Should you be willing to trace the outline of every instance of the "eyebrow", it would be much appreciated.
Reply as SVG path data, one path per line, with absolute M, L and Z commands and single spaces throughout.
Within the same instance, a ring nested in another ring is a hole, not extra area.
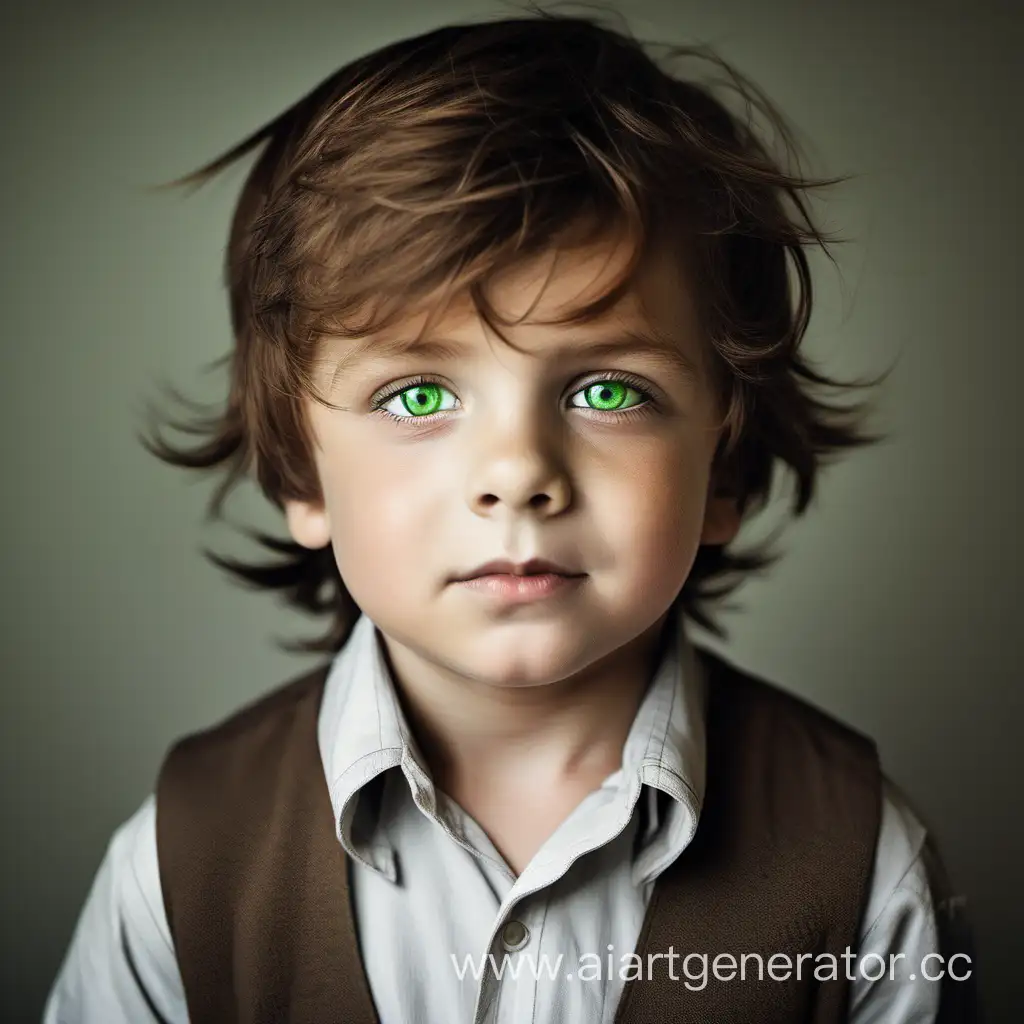
M 680 373 L 694 385 L 701 381 L 701 371 L 695 361 L 667 336 L 649 327 L 628 326 L 617 330 L 614 336 L 590 341 L 571 341 L 562 346 L 551 346 L 556 359 L 591 359 L 619 355 L 643 356 L 669 370 Z M 418 340 L 381 336 L 358 339 L 336 362 L 332 376 L 332 384 L 336 383 L 342 372 L 367 359 L 383 361 L 413 355 L 444 360 L 454 360 L 466 355 L 469 346 L 445 338 L 429 337 Z

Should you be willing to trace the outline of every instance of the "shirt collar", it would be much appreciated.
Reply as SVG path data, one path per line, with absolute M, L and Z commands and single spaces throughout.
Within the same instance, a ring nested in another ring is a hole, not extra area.
M 428 814 L 434 810 L 435 798 L 429 772 L 402 711 L 376 625 L 362 613 L 328 671 L 318 722 L 318 742 L 334 814 L 336 835 L 350 857 L 394 880 L 396 876 L 393 850 L 372 828 L 353 830 L 358 799 L 372 781 L 390 768 L 400 767 L 416 804 Z M 697 652 L 687 636 L 681 613 L 672 623 L 661 661 L 638 709 L 623 748 L 623 766 L 602 783 L 624 789 L 632 802 L 639 796 L 646 801 L 648 827 L 632 873 L 636 882 L 650 881 L 680 853 L 695 832 L 705 789 L 705 680 Z M 662 802 L 667 811 L 659 821 L 659 792 L 670 798 Z

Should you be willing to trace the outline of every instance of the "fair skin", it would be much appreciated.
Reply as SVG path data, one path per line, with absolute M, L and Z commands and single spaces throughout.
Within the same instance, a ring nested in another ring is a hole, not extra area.
M 604 292 L 629 254 L 610 242 L 528 263 L 499 278 L 490 294 L 501 313 L 514 318 L 534 306 L 528 320 L 504 330 L 516 349 L 495 338 L 465 301 L 454 301 L 428 337 L 444 340 L 452 352 L 385 354 L 379 345 L 325 339 L 321 392 L 337 410 L 310 401 L 307 409 L 324 501 L 285 503 L 289 529 L 295 541 L 312 549 L 332 544 L 339 571 L 357 604 L 378 628 L 407 717 L 438 787 L 478 820 L 516 874 L 584 797 L 621 765 L 623 743 L 655 666 L 667 609 L 683 585 L 700 545 L 727 543 L 739 529 L 739 515 L 732 499 L 714 496 L 710 469 L 722 412 L 715 402 L 692 306 L 672 260 L 654 259 L 625 300 L 596 322 L 570 328 L 541 322 Z M 452 580 L 490 559 L 545 557 L 586 575 L 575 586 L 527 604 L 509 605 Z M 594 356 L 586 347 L 641 331 L 665 337 L 689 368 L 644 351 L 634 342 L 623 350 Z M 400 338 L 413 339 L 426 313 L 411 316 Z M 401 420 L 372 411 L 376 403 Z

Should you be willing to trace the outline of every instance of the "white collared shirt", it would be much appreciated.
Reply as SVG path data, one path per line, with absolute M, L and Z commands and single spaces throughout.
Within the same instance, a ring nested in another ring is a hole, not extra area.
M 680 620 L 628 733 L 621 766 L 572 811 L 516 878 L 480 826 L 434 786 L 402 712 L 374 624 L 364 614 L 330 667 L 318 723 L 318 739 L 339 839 L 351 859 L 354 915 L 368 981 L 382 1024 L 592 1024 L 611 1024 L 624 983 L 618 969 L 634 949 L 655 880 L 688 845 L 696 828 L 705 789 L 704 685 L 699 661 Z M 112 1024 L 150 1021 L 187 1022 L 188 1015 L 161 894 L 155 831 L 155 796 L 151 793 L 134 814 L 115 831 L 96 874 L 44 1011 L 44 1024 Z M 940 946 L 924 857 L 926 829 L 895 786 L 886 778 L 871 888 L 856 953 L 873 978 L 879 962 L 865 954 L 904 954 L 896 980 L 870 980 L 854 967 L 849 1020 L 855 1024 L 932 1024 L 938 1011 L 939 985 L 913 969 Z M 129 956 L 120 943 L 122 921 Z

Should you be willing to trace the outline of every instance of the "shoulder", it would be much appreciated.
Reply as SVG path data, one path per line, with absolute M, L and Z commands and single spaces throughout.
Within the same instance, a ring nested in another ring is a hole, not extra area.
M 170 747 L 161 766 L 161 779 L 171 768 L 180 774 L 188 763 L 194 772 L 205 773 L 213 762 L 242 758 L 266 765 L 266 758 L 293 729 L 299 716 L 314 719 L 318 710 L 330 664 L 326 662 L 294 676 L 265 694 L 253 700 L 216 723 L 178 738 Z
M 299 806 L 316 795 L 303 792 L 305 781 L 322 771 L 317 734 L 318 711 L 329 666 L 327 662 L 296 676 L 213 725 L 177 739 L 167 751 L 159 767 L 155 787 L 155 838 L 160 851 L 160 877 L 164 886 L 176 887 L 179 875 L 188 875 L 197 859 L 217 849 L 255 848 L 262 841 L 261 830 L 276 803 L 293 794 Z
M 871 895 L 865 910 L 864 935 L 890 927 L 904 927 L 907 920 L 929 921 L 928 927 L 947 944 L 965 948 L 971 942 L 965 914 L 966 897 L 955 892 L 935 835 L 903 790 L 888 777 L 884 777 L 881 821 L 876 851 Z
M 940 1004 L 940 988 L 924 971 L 929 957 L 940 949 L 934 894 L 927 870 L 927 851 L 933 842 L 923 821 L 899 787 L 884 776 L 880 825 L 870 886 L 861 921 L 856 955 L 865 969 L 856 971 L 850 991 L 849 1018 L 854 1024 L 882 1019 L 900 1023 L 912 1020 L 936 1021 Z M 884 972 L 877 969 L 878 962 L 889 966 Z
M 810 701 L 787 690 L 759 674 L 739 666 L 728 657 L 704 647 L 697 647 L 708 680 L 709 726 L 713 728 L 715 714 L 749 736 L 766 741 L 758 753 L 771 749 L 786 759 L 828 763 L 838 770 L 865 772 L 877 778 L 879 773 L 877 747 L 873 739 Z
M 875 742 L 820 708 L 722 656 L 703 649 L 706 672 L 706 791 L 703 818 L 709 811 L 721 828 L 738 832 L 741 842 L 759 850 L 769 838 L 773 857 L 787 861 L 784 871 L 801 873 L 803 882 L 824 892 L 851 879 L 855 891 L 866 896 L 881 817 L 881 767 Z M 814 881 L 804 874 L 814 868 Z
M 330 661 L 296 676 L 209 727 L 186 735 L 172 744 L 159 767 L 155 788 L 155 831 L 166 908 L 168 892 L 177 900 L 194 884 L 196 874 L 207 860 L 220 861 L 226 856 L 257 858 L 265 843 L 281 836 L 267 829 L 268 817 L 288 812 L 298 821 L 307 818 L 326 796 L 315 782 L 324 779 L 317 732 L 318 715 Z M 168 907 L 172 932 L 175 927 L 174 912 Z
M 935 859 L 934 845 L 924 822 L 906 795 L 882 770 L 874 740 L 807 700 L 705 648 L 700 652 L 708 671 L 710 685 L 726 688 L 729 698 L 741 704 L 746 715 L 758 715 L 779 741 L 778 748 L 785 749 L 803 740 L 820 757 L 824 752 L 815 739 L 823 734 L 840 741 L 840 745 L 859 752 L 860 757 L 845 763 L 867 766 L 875 777 L 878 794 L 878 828 L 873 868 L 871 896 L 865 911 L 865 926 L 869 928 L 896 893 L 904 890 L 921 900 L 927 900 L 929 880 L 936 872 L 931 862 Z M 833 759 L 833 765 L 842 770 L 844 763 Z
M 876 847 L 871 890 L 864 914 L 864 934 L 869 933 L 881 920 L 885 912 L 898 898 L 908 912 L 917 911 L 926 915 L 932 912 L 930 889 L 926 860 L 926 850 L 931 845 L 927 828 L 903 791 L 887 776 L 883 776 L 881 813 L 878 839 Z
M 160 1019 L 170 1022 L 188 1021 L 173 943 L 165 914 L 157 856 L 154 797 L 150 793 L 136 811 L 113 832 L 82 909 L 69 947 L 49 995 L 44 1016 L 47 1024 L 61 1020 L 143 1020 Z
M 156 838 L 156 807 L 155 794 L 150 793 L 135 812 L 113 833 L 107 855 L 112 867 L 117 901 L 130 932 L 139 937 L 145 949 L 173 956 L 173 944 L 167 922 L 161 889 Z

